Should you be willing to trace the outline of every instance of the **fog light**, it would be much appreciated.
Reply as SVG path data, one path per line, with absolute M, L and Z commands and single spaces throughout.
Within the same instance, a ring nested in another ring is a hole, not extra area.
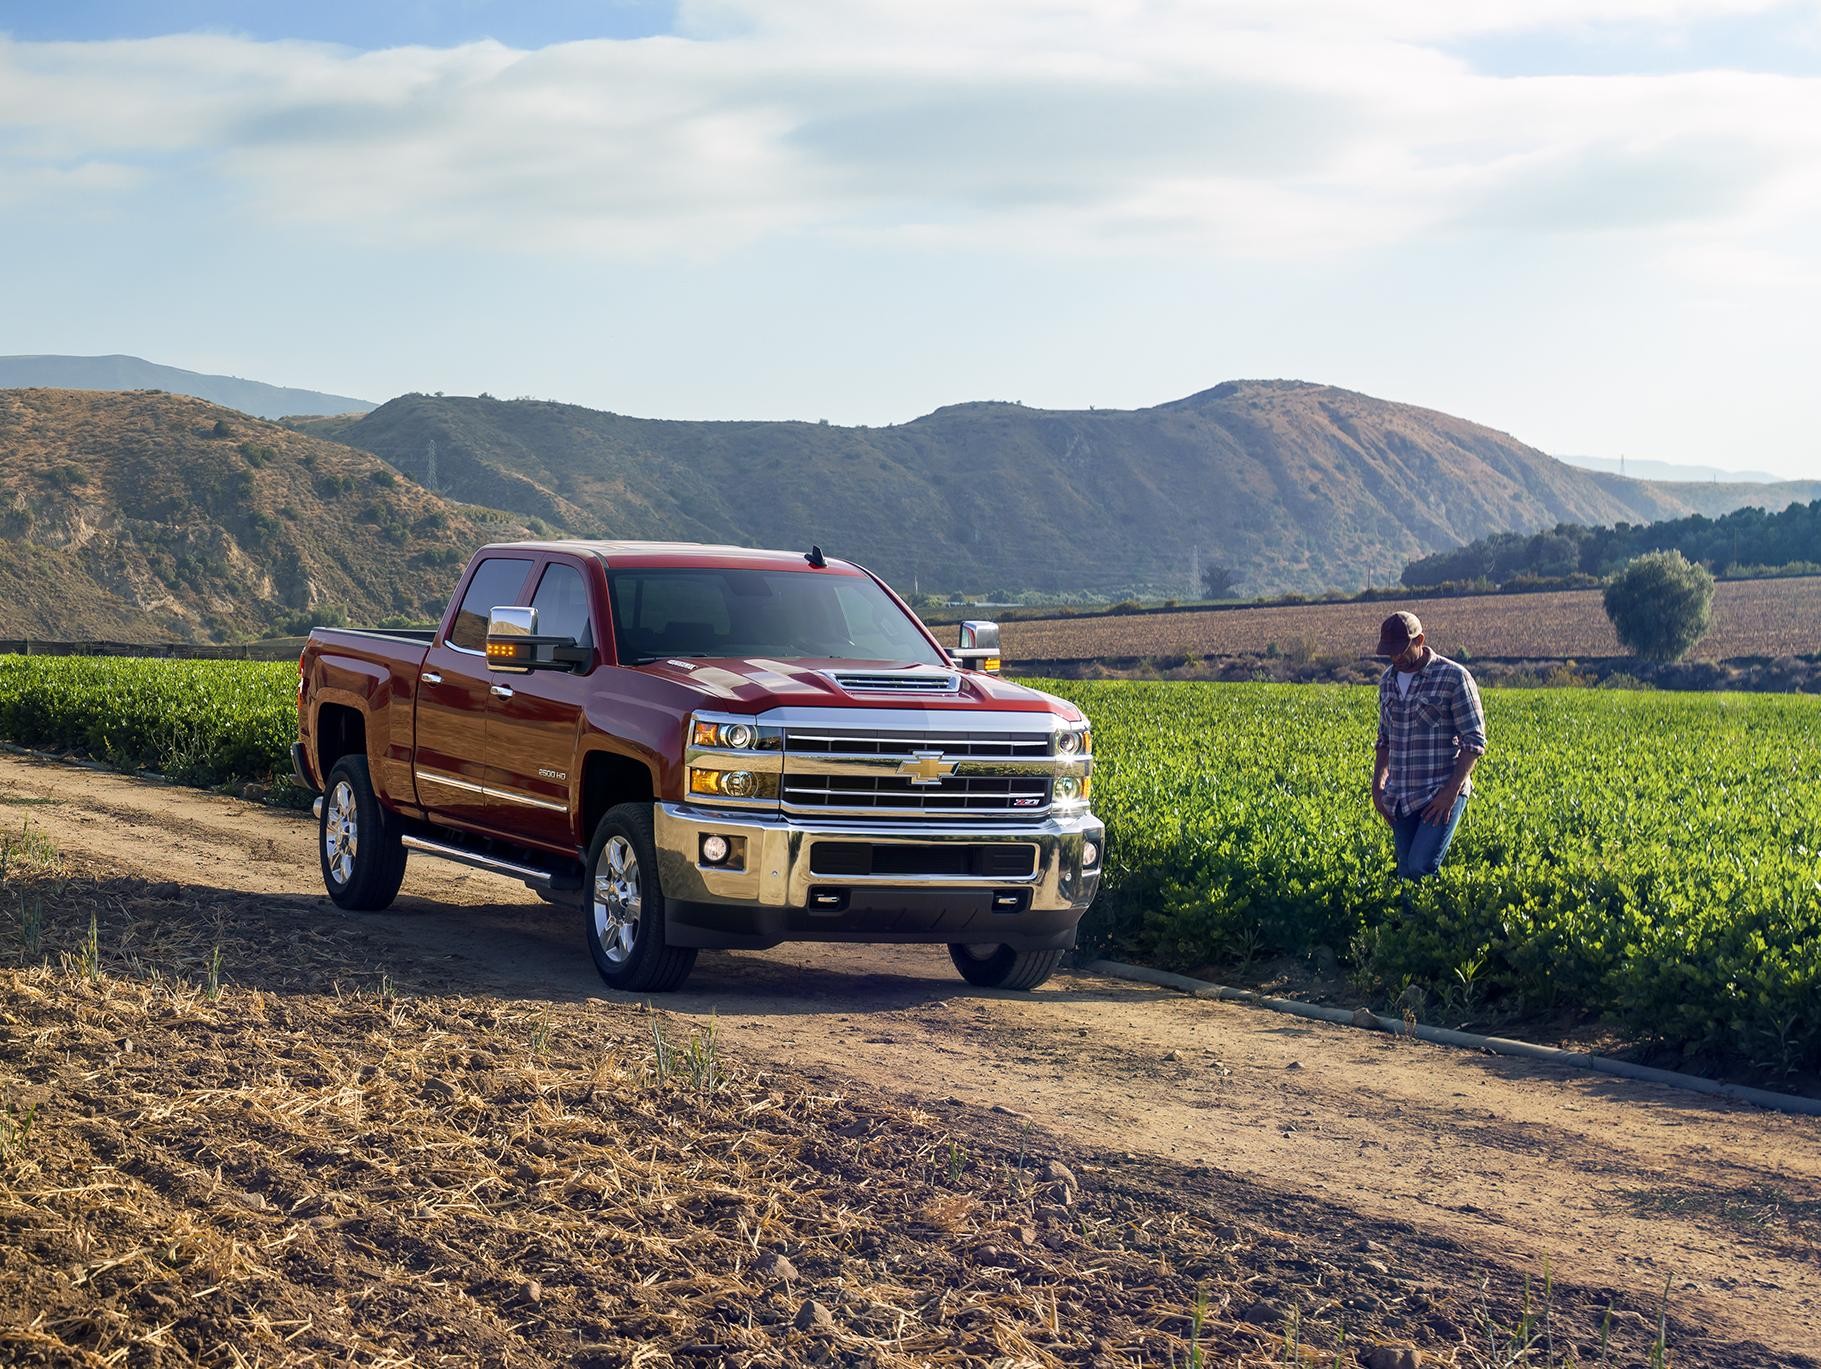
M 705 835 L 701 842 L 701 855 L 703 863 L 714 865 L 722 864 L 728 857 L 730 850 L 728 839 L 719 835 Z
M 735 770 L 722 773 L 719 791 L 726 796 L 739 798 L 750 797 L 756 792 L 757 782 L 753 772 L 742 770 Z
M 1097 843 L 1091 839 L 1083 842 L 1082 855 L 1082 863 L 1084 868 L 1092 868 L 1098 864 L 1100 857 L 1100 849 Z
M 1058 800 L 1071 801 L 1080 796 L 1081 784 L 1079 780 L 1072 776 L 1060 776 L 1055 780 L 1054 787 L 1055 796 Z

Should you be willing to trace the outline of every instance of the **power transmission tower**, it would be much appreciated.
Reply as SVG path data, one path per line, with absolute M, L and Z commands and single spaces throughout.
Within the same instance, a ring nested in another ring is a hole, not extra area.
M 1199 561 L 1199 548 L 1197 544 L 1192 549 L 1192 556 L 1190 586 L 1190 599 L 1200 597 L 1202 590 L 1201 575 Z
M 437 445 L 435 439 L 431 437 L 427 444 L 426 477 L 425 487 L 433 492 L 438 491 L 438 482 L 436 461 L 437 457 Z

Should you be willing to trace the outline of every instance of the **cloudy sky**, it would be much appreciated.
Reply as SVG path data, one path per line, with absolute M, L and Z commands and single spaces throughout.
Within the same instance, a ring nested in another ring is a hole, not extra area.
M 791 417 L 887 424 L 966 398 L 1070 408 L 1148 406 L 1239 376 L 1296 376 L 1440 408 L 1502 428 L 1549 451 L 1699 462 L 1821 478 L 1821 0 L 415 0 L 234 4 L 206 0 L 0 0 L 0 352 L 113 353 L 381 399 L 409 389 L 539 396 L 657 417 Z

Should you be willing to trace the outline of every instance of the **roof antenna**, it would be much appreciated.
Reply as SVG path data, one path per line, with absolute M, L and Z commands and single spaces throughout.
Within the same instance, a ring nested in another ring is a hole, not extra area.
M 815 568 L 826 568 L 826 560 L 819 545 L 812 544 L 810 551 L 805 554 L 805 559 L 809 565 Z

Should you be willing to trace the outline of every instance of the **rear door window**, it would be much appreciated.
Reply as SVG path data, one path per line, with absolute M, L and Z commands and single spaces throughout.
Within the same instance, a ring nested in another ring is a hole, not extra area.
M 532 563 L 530 559 L 508 558 L 489 558 L 480 564 L 471 578 L 447 640 L 450 645 L 474 652 L 484 652 L 488 624 L 493 608 L 523 603 L 519 596 Z

